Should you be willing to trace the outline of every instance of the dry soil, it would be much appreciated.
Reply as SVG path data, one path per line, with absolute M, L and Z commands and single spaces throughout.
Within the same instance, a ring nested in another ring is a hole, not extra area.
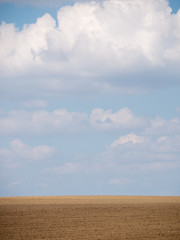
M 140 240 L 140 239 L 167 240 L 180 240 L 180 197 L 158 197 L 126 196 L 61 196 L 59 197 L 22 197 L 0 198 L 0 240 L 38 240 L 42 239 L 47 240 L 108 240 L 133 239 Z

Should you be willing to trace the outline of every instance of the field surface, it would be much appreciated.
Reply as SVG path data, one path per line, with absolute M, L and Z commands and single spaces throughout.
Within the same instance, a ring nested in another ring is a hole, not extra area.
M 38 240 L 42 239 L 47 240 L 111 240 L 132 239 L 175 240 L 180 240 L 180 197 L 157 197 L 123 196 L 62 196 L 58 197 L 22 197 L 0 198 L 0 240 Z

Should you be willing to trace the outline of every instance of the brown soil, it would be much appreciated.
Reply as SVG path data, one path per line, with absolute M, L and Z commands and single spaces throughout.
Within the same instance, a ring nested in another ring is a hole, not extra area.
M 180 197 L 150 197 L 128 196 L 64 196 L 62 197 L 28 197 L 6 198 L 0 198 L 0 240 L 38 240 L 42 239 L 47 240 L 111 240 L 132 239 L 175 240 L 180 240 Z

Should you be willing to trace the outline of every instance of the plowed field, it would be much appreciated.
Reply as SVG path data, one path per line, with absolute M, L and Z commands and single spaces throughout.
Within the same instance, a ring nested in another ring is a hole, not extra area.
M 172 240 L 180 240 L 180 197 L 150 197 L 128 196 L 62 196 L 60 197 L 28 197 L 6 198 L 0 198 L 0 240 L 39 240 L 41 239 L 48 240 L 108 240 L 135 239 Z

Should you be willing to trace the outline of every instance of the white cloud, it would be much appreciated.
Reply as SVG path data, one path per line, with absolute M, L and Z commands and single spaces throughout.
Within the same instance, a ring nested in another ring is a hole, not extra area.
M 174 162 L 179 162 L 180 146 L 180 135 L 163 136 L 159 137 L 144 135 L 143 136 L 137 135 L 132 133 L 121 137 L 113 142 L 102 155 L 102 158 L 106 159 L 106 161 L 111 161 L 117 163 L 142 163 L 144 164 L 160 162 L 170 162 L 174 165 Z
M 146 140 L 145 137 L 139 136 L 135 135 L 137 134 L 131 133 L 133 134 L 129 134 L 125 136 L 121 136 L 118 140 L 116 140 L 112 143 L 110 147 L 113 147 L 114 148 L 120 144 L 124 144 L 130 142 L 134 144 L 139 143 L 141 143 L 145 141 Z
M 180 134 L 180 118 L 173 118 L 169 120 L 165 119 L 161 117 L 156 117 L 151 119 L 143 117 L 136 116 L 129 108 L 123 108 L 118 111 L 113 113 L 111 109 L 110 110 L 106 110 L 99 108 L 97 109 L 93 109 L 89 115 L 84 112 L 70 112 L 65 109 L 57 109 L 53 111 L 41 110 L 28 111 L 26 110 L 15 110 L 5 113 L 1 112 L 0 121 L 0 135 L 16 135 L 14 134 L 22 135 L 55 135 L 61 133 L 67 134 L 71 133 L 75 134 L 81 132 L 88 132 L 89 130 L 100 131 L 114 131 L 120 131 L 118 132 L 133 130 L 134 133 L 126 136 L 121 136 L 114 144 L 124 143 L 129 142 L 136 143 L 145 141 L 146 137 L 140 136 L 142 137 L 137 136 L 135 132 L 139 131 L 145 136 L 166 136 L 176 135 Z M 27 106 L 38 107 L 42 106 L 46 103 L 39 101 L 41 102 L 27 102 Z
M 37 19 L 37 23 L 24 26 L 23 30 L 15 29 L 15 25 L 2 23 L 0 26 L 0 54 L 1 88 L 5 91 L 17 91 L 17 85 L 19 92 L 31 89 L 38 91 L 48 91 L 52 92 L 63 91 L 74 91 L 74 87 L 80 91 L 84 90 L 84 88 L 88 91 L 92 90 L 107 91 L 109 85 L 110 92 L 120 89 L 128 89 L 130 93 L 135 89 L 142 89 L 151 86 L 164 86 L 164 83 L 169 84 L 179 84 L 179 79 L 176 77 L 179 72 L 180 54 L 180 26 L 179 22 L 180 16 L 180 11 L 176 14 L 171 14 L 171 10 L 168 6 L 168 2 L 164 0 L 115 1 L 109 0 L 102 3 L 96 2 L 77 3 L 72 6 L 62 7 L 58 12 L 57 16 L 58 22 L 57 27 L 55 21 L 48 13 Z
M 55 134 L 59 132 L 65 132 L 67 133 L 78 132 L 87 128 L 87 114 L 83 113 L 73 112 L 69 112 L 64 109 L 58 109 L 51 112 L 43 110 L 32 111 L 16 110 L 10 112 L 1 117 L 0 122 L 0 132 L 2 135 L 11 134 L 43 134 L 51 134 L 49 135 Z
M 132 134 L 128 134 L 119 138 L 119 140 L 115 140 L 110 146 L 106 148 L 104 152 L 97 154 L 93 156 L 86 156 L 82 159 L 73 161 L 69 161 L 53 167 L 49 167 L 42 170 L 41 173 L 44 175 L 55 175 L 80 174 L 80 175 L 84 174 L 96 176 L 109 176 L 108 184 L 120 186 L 130 185 L 135 184 L 134 175 L 150 173 L 151 172 L 160 172 L 170 170 L 175 170 L 179 168 L 180 164 L 179 158 L 180 152 L 180 135 L 172 136 L 155 137 L 143 136 Z
M 165 177 L 170 172 L 177 171 L 180 167 L 180 162 L 179 158 L 180 152 L 180 135 L 164 136 L 156 137 L 152 136 L 148 136 L 133 134 L 127 134 L 129 135 L 121 136 L 118 140 L 114 140 L 105 150 L 105 151 L 98 154 L 92 159 L 86 163 L 84 172 L 86 172 L 89 174 L 93 173 L 94 174 L 109 176 L 108 184 L 114 186 L 120 187 L 133 185 L 135 183 L 139 181 L 139 177 L 142 180 L 138 184 L 143 184 L 148 177 L 152 178 L 152 174 L 159 174 Z
M 108 110 L 104 111 L 103 109 L 94 109 L 91 114 L 90 119 L 92 125 L 95 129 L 100 130 L 111 130 L 127 128 L 133 129 L 134 128 L 142 128 L 145 124 L 146 126 L 146 121 L 144 118 L 135 116 L 131 110 L 127 108 L 123 108 L 118 111 L 119 112 L 113 113 L 112 114 L 112 110 Z
M 36 68 L 41 68 L 43 62 L 40 56 L 41 52 L 48 49 L 48 45 L 47 38 L 55 26 L 55 20 L 48 14 L 46 14 L 42 17 L 37 19 L 36 24 L 31 24 L 28 26 L 24 26 L 24 30 L 20 31 L 12 24 L 1 23 L 0 30 L 1 35 L 0 40 L 1 45 L 0 52 L 0 62 L 2 65 L 2 74 L 3 76 L 14 75 L 30 74 L 29 70 L 30 72 L 33 68 L 36 72 Z M 4 69 L 5 66 L 8 69 Z
M 154 145 L 151 146 L 156 150 L 154 151 L 165 153 L 175 153 L 179 154 L 180 152 L 180 135 L 173 135 L 169 136 L 165 136 L 157 138 L 157 139 Z
M 23 159 L 38 160 L 42 160 L 51 157 L 54 152 L 54 150 L 53 148 L 46 145 L 41 145 L 34 147 L 28 146 L 30 145 L 24 144 L 21 140 L 17 139 L 16 139 L 11 142 L 11 144 L 12 150 L 14 154 L 18 157 L 22 158 Z
M 22 141 L 18 139 L 15 139 L 9 143 L 9 148 L 1 148 L 0 151 L 0 167 L 2 170 L 2 174 L 6 175 L 6 170 L 8 174 L 9 169 L 13 170 L 14 169 L 18 170 L 24 167 L 27 163 L 35 164 L 40 161 L 44 161 L 50 159 L 55 153 L 55 149 L 52 147 L 47 145 L 43 145 L 31 146 L 26 144 Z M 5 169 L 4 173 L 3 169 Z
M 104 130 L 102 131 L 110 130 L 131 129 L 142 128 L 146 125 L 146 121 L 144 118 L 135 116 L 131 110 L 127 108 L 124 108 L 115 113 L 112 113 L 112 110 L 94 109 L 89 117 L 86 113 L 74 112 L 69 112 L 64 109 L 57 109 L 51 112 L 45 110 L 27 111 L 21 110 L 17 110 L 11 111 L 3 115 L 0 119 L 0 134 L 4 135 L 13 134 L 50 134 L 50 135 L 55 134 L 59 132 L 70 133 L 74 133 L 82 131 L 86 131 L 92 128 L 96 130 Z M 35 102 L 30 102 L 31 106 Z M 37 106 L 36 101 L 35 104 Z
M 145 134 L 152 135 L 161 135 L 168 134 L 166 135 L 176 134 L 180 134 L 180 119 L 176 117 L 169 120 L 167 120 L 159 116 L 155 118 L 150 120 L 149 128 L 148 126 L 145 130 Z

